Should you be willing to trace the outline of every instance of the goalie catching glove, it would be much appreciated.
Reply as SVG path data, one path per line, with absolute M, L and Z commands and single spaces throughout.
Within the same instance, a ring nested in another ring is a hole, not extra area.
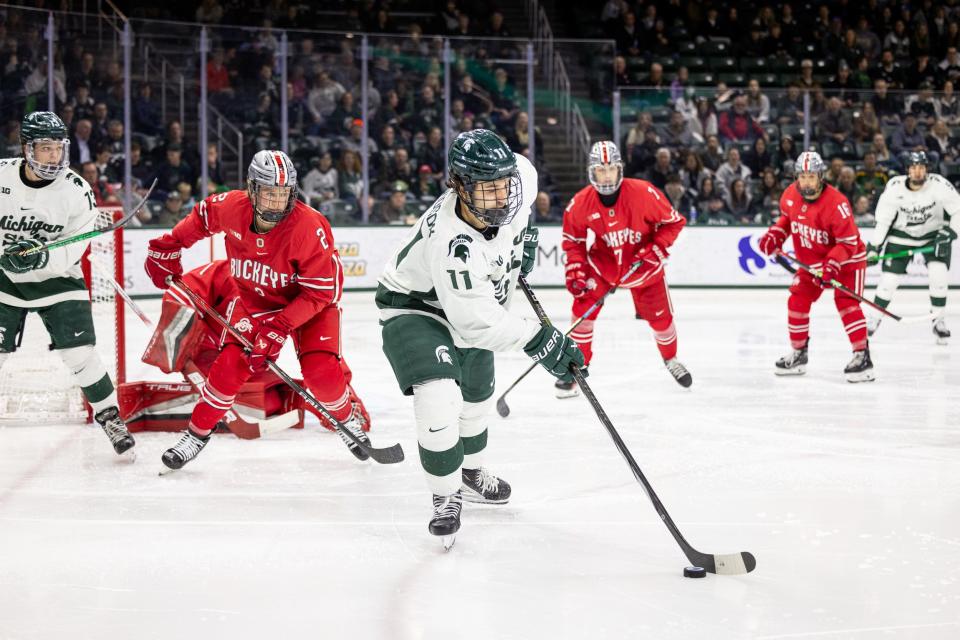
M 23 273 L 45 267 L 49 260 L 49 251 L 45 250 L 28 255 L 21 255 L 21 252 L 43 246 L 43 243 L 35 239 L 25 239 L 8 246 L 0 257 L 0 268 L 11 273 Z
M 582 369 L 584 362 L 584 356 L 576 343 L 552 326 L 543 326 L 524 348 L 525 352 L 536 362 L 545 368 L 549 373 L 563 382 L 573 382 L 573 376 L 570 366 L 576 364 L 586 378 L 587 372 Z

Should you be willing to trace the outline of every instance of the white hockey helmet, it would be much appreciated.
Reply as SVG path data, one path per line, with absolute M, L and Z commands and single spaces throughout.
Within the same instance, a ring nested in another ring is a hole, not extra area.
M 604 195 L 613 194 L 619 189 L 623 179 L 623 164 L 619 150 L 614 142 L 606 140 L 594 143 L 591 148 L 588 161 L 588 177 L 591 184 L 599 194 Z M 596 170 L 601 167 L 616 169 L 615 177 L 610 175 L 610 171 L 604 171 L 605 175 L 602 181 Z
M 266 222 L 271 223 L 278 222 L 288 215 L 295 205 L 297 190 L 297 171 L 287 154 L 279 150 L 262 150 L 255 154 L 248 168 L 247 183 L 247 190 L 256 215 Z
M 823 189 L 826 166 L 820 154 L 814 151 L 804 151 L 798 157 L 794 166 L 794 170 L 797 181 L 797 187 L 801 195 L 808 200 L 814 200 L 819 196 Z M 800 183 L 801 174 L 815 174 L 817 177 L 817 187 L 803 187 Z

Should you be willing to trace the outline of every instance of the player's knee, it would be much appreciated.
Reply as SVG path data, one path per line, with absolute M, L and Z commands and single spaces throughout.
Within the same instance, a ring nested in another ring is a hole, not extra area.
M 79 387 L 88 387 L 101 380 L 107 373 L 101 359 L 93 346 L 89 345 L 57 350 L 62 360 L 76 380 Z
M 876 296 L 889 301 L 893 294 L 897 289 L 899 281 L 899 275 L 891 272 L 886 272 L 882 274 L 876 290 Z
M 344 388 L 347 383 L 339 360 L 335 354 L 324 352 L 314 352 L 301 355 L 300 361 L 302 375 L 307 386 L 312 389 L 319 389 L 331 387 Z
M 451 378 L 441 378 L 414 385 L 414 409 L 418 433 L 418 439 L 424 447 L 434 451 L 446 450 L 457 443 L 460 436 L 458 423 L 464 403 L 457 383 Z
M 928 265 L 929 286 L 930 294 L 936 297 L 944 297 L 947 295 L 948 283 L 948 269 L 945 263 L 941 262 L 930 262 Z
M 494 403 L 494 397 L 493 396 L 480 402 L 470 402 L 464 401 L 460 414 L 459 422 L 460 426 L 460 432 L 462 437 L 468 437 L 476 435 L 483 432 L 487 427 L 492 407 Z

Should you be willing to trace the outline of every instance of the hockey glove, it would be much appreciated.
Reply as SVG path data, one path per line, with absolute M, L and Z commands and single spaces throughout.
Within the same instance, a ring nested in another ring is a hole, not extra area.
M 869 242 L 866 247 L 866 259 L 868 263 L 876 262 L 879 255 L 879 248 Z
M 543 326 L 528 344 L 524 347 L 524 351 L 536 362 L 545 368 L 551 374 L 563 382 L 573 382 L 573 377 L 570 365 L 578 365 L 585 377 L 588 373 L 582 369 L 584 362 L 584 356 L 576 343 L 552 326 Z
M 0 257 L 0 268 L 11 273 L 21 273 L 45 267 L 49 260 L 49 251 L 45 250 L 27 255 L 19 255 L 24 251 L 44 245 L 37 239 L 23 239 L 12 245 L 8 246 Z
M 823 268 L 819 281 L 820 286 L 825 289 L 832 288 L 832 281 L 837 279 L 840 273 L 841 267 L 840 263 L 836 260 L 831 258 L 832 259 L 827 260 Z
M 933 256 L 941 260 L 949 260 L 951 253 L 951 244 L 958 236 L 957 232 L 948 226 L 939 230 L 937 235 L 934 240 L 934 249 Z
M 160 289 L 167 289 L 169 285 L 166 280 L 170 276 L 180 276 L 183 272 L 181 261 L 181 245 L 169 233 L 163 236 L 150 240 L 148 244 L 147 258 L 145 264 L 145 269 L 155 286 Z
M 597 285 L 595 279 L 589 276 L 590 268 L 582 263 L 576 262 L 566 264 L 566 287 L 574 298 L 579 298 L 586 294 L 589 290 L 595 289 Z
M 267 361 L 275 361 L 280 353 L 289 331 L 287 325 L 278 319 L 278 317 L 264 323 L 252 341 L 253 347 L 250 353 L 249 358 L 251 368 L 254 372 L 261 371 L 267 368 Z
M 773 225 L 768 230 L 760 239 L 758 245 L 761 252 L 768 256 L 773 256 L 780 250 L 787 236 L 786 231 L 777 225 Z
M 523 234 L 523 252 L 521 264 L 521 272 L 523 276 L 529 275 L 535 267 L 539 235 L 539 229 L 529 225 L 525 230 Z
M 621 282 L 620 286 L 627 288 L 634 288 L 645 284 L 658 273 L 662 271 L 662 264 L 667 255 L 666 251 L 654 244 L 641 247 L 635 255 L 634 263 L 640 261 L 640 265 L 633 273 L 630 278 Z M 631 266 L 627 265 L 627 270 Z

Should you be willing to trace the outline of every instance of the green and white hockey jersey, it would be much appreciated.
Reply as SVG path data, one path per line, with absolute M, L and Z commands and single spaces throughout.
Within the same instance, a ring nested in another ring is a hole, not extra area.
M 421 216 L 403 243 L 390 259 L 380 280 L 376 298 L 382 322 L 403 314 L 426 314 L 436 317 L 447 326 L 457 347 L 503 351 L 523 349 L 541 327 L 538 321 L 513 314 L 509 310 L 520 270 L 523 246 L 523 236 L 537 192 L 537 171 L 525 157 L 516 154 L 522 190 L 522 207 L 510 224 L 496 229 L 496 234 L 480 232 L 457 216 L 458 196 L 450 188 Z
M 45 243 L 93 230 L 98 213 L 92 189 L 79 175 L 68 169 L 53 181 L 44 181 L 40 187 L 28 186 L 21 177 L 22 158 L 0 160 L 0 231 L 3 248 L 29 237 Z M 82 274 L 80 259 L 89 244 L 88 240 L 52 250 L 46 267 L 19 274 L 0 270 L 0 303 L 16 307 L 39 308 L 67 300 L 90 300 Z
M 950 182 L 938 174 L 930 173 L 921 189 L 912 190 L 907 187 L 907 176 L 899 175 L 890 180 L 880 197 L 875 211 L 876 223 L 872 244 L 878 247 L 885 241 L 908 247 L 921 247 L 931 243 L 940 229 L 952 222 L 955 229 L 960 225 L 960 195 Z

